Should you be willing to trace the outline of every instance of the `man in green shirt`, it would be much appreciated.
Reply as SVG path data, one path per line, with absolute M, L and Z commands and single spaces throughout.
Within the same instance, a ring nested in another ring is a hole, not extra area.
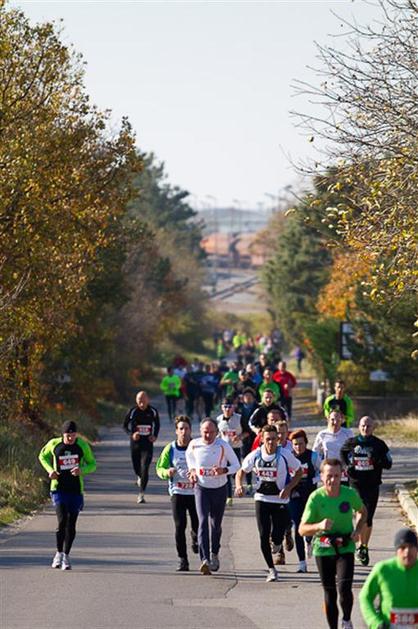
M 326 419 L 333 410 L 339 410 L 344 416 L 344 421 L 342 425 L 344 427 L 350 428 L 355 419 L 354 405 L 350 397 L 345 392 L 345 382 L 342 379 L 336 380 L 334 389 L 335 393 L 329 396 L 325 399 L 323 408 Z
M 362 614 L 368 629 L 416 629 L 418 625 L 418 542 L 417 535 L 410 529 L 401 529 L 396 534 L 394 544 L 396 551 L 396 557 L 377 563 L 369 575 L 360 593 L 359 601 Z M 375 601 L 379 597 L 379 606 L 375 607 Z
M 173 367 L 167 367 L 167 373 L 162 379 L 160 384 L 160 388 L 166 398 L 167 410 L 170 422 L 172 422 L 176 412 L 177 401 L 181 395 L 180 387 L 181 389 L 181 378 L 177 375 L 173 373 Z

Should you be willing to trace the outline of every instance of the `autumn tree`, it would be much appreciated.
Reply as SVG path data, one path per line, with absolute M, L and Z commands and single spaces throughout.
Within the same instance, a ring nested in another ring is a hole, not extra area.
M 23 288 L 0 314 L 0 332 L 3 348 L 10 348 L 1 366 L 2 392 L 17 403 L 25 416 L 34 416 L 40 393 L 38 385 L 44 354 L 76 332 L 76 315 L 86 304 L 86 286 L 97 265 L 97 251 L 108 244 L 110 225 L 121 213 L 131 194 L 130 179 L 141 163 L 134 148 L 134 138 L 128 122 L 123 119 L 120 131 L 112 136 L 108 127 L 108 114 L 99 111 L 90 102 L 83 85 L 83 66 L 80 58 L 61 42 L 56 28 L 50 24 L 31 25 L 22 12 L 0 8 L 0 228 L 2 295 L 9 295 L 20 282 Z
M 418 75 L 418 6 L 415 0 L 379 0 L 380 19 L 368 26 L 346 23 L 345 47 L 318 46 L 319 67 L 315 69 L 321 83 L 313 85 L 298 82 L 296 88 L 299 93 L 308 94 L 318 107 L 314 115 L 297 114 L 299 123 L 307 129 L 314 144 L 320 143 L 319 156 L 315 170 L 317 174 L 323 169 L 327 180 L 330 164 L 336 168 L 336 178 L 329 190 L 338 196 L 338 203 L 330 203 L 327 217 L 336 234 L 355 255 L 369 265 L 370 273 L 362 286 L 365 293 L 382 304 L 416 291 L 418 272 L 416 263 L 417 235 L 417 220 L 416 201 L 418 189 L 417 149 L 418 127 L 417 87 Z M 348 193 L 341 194 L 341 187 Z

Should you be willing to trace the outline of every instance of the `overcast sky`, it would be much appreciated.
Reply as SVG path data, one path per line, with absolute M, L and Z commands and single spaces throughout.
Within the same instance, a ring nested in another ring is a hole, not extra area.
M 252 207 L 271 206 L 271 195 L 279 196 L 286 185 L 296 185 L 297 177 L 287 156 L 295 160 L 314 157 L 313 149 L 289 115 L 290 108 L 307 112 L 310 106 L 306 98 L 292 96 L 291 82 L 294 78 L 316 82 L 315 75 L 305 67 L 316 63 L 314 40 L 324 44 L 330 41 L 328 35 L 342 32 L 341 22 L 332 11 L 346 18 L 353 16 L 361 23 L 369 23 L 377 13 L 375 6 L 360 0 L 245 2 L 219 2 L 59 1 L 44 2 L 20 0 L 9 2 L 9 6 L 19 6 L 34 21 L 63 19 L 64 39 L 82 53 L 86 62 L 86 88 L 95 103 L 102 108 L 111 108 L 115 122 L 126 114 L 135 129 L 140 149 L 154 152 L 165 165 L 170 181 L 193 194 L 194 205 L 231 204 Z

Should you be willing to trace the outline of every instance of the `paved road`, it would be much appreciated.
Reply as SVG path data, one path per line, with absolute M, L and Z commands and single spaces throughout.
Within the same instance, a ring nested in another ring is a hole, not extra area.
M 259 550 L 252 499 L 236 500 L 225 516 L 220 574 L 205 578 L 197 572 L 199 563 L 196 556 L 191 556 L 192 573 L 177 574 L 170 506 L 164 484 L 152 476 L 145 505 L 136 505 L 136 490 L 130 464 L 127 440 L 119 428 L 103 431 L 102 441 L 96 448 L 99 470 L 87 483 L 86 507 L 79 520 L 78 534 L 72 553 L 73 571 L 64 572 L 48 568 L 54 549 L 55 515 L 49 507 L 19 527 L 13 535 L 3 533 L 0 537 L 0 629 L 50 629 L 73 627 L 78 629 L 125 628 L 225 628 L 295 629 L 301 627 L 325 628 L 321 608 L 322 594 L 313 561 L 308 575 L 296 575 L 296 552 L 290 553 L 287 565 L 282 569 L 279 583 L 266 584 L 264 564 Z M 393 534 L 401 524 L 401 514 L 388 488 L 399 476 L 416 473 L 416 450 L 395 451 L 395 465 L 378 510 L 372 549 L 372 560 L 390 557 Z M 157 450 L 171 438 L 171 427 L 164 421 Z M 359 566 L 356 571 L 355 587 L 357 591 L 369 570 Z M 353 620 L 356 628 L 362 626 L 356 603 Z M 309 426 L 309 433 L 314 434 L 320 426 Z

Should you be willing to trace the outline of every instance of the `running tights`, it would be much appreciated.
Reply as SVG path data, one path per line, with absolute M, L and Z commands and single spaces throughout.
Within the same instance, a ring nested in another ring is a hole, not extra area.
M 58 523 L 56 534 L 57 551 L 69 554 L 76 535 L 76 523 L 79 512 L 77 511 L 69 511 L 68 507 L 62 504 L 59 504 L 55 506 Z
M 290 523 L 290 516 L 287 504 L 272 503 L 255 500 L 256 519 L 260 538 L 260 545 L 263 556 L 269 568 L 273 568 L 274 566 L 271 549 L 270 538 L 275 546 L 280 546 L 283 540 L 284 534 Z
M 195 503 L 195 495 L 190 495 L 174 494 L 171 498 L 172 510 L 175 527 L 175 537 L 177 553 L 180 559 L 187 559 L 187 548 L 185 531 L 187 526 L 187 512 L 189 513 L 191 524 L 191 531 L 192 543 L 197 542 L 198 525 L 199 523 Z
M 206 488 L 196 484 L 195 489 L 196 509 L 198 514 L 199 522 L 198 535 L 199 551 L 201 560 L 210 560 L 210 551 L 214 554 L 218 554 L 220 547 L 220 543 L 222 531 L 222 521 L 224 513 L 227 493 L 227 483 L 221 487 L 217 488 Z
M 350 620 L 353 603 L 352 585 L 354 569 L 354 553 L 344 553 L 344 554 L 329 556 L 316 556 L 316 561 L 324 592 L 325 609 L 328 623 L 330 629 L 338 629 L 338 621 L 337 588 L 338 590 L 339 600 L 343 613 L 343 620 Z
M 147 486 L 149 478 L 149 467 L 152 460 L 153 452 L 153 448 L 141 449 L 135 446 L 135 442 L 133 442 L 131 446 L 131 452 L 132 462 L 136 475 L 141 479 L 141 483 L 140 490 L 144 492 Z

